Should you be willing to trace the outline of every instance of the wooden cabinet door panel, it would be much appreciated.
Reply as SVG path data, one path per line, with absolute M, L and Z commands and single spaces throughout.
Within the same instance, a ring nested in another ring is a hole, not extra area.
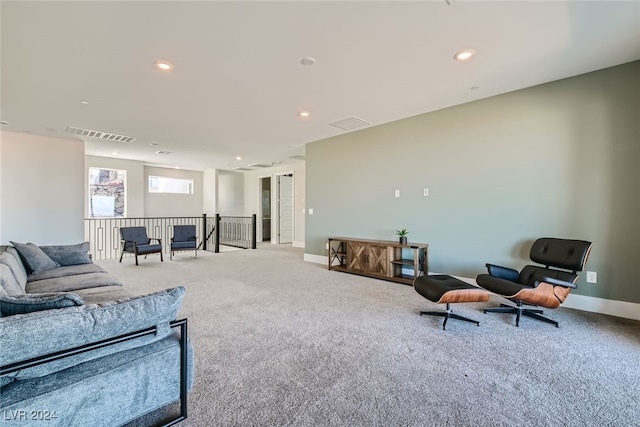
M 367 253 L 366 249 L 367 249 L 366 245 L 348 242 L 347 243 L 347 268 L 356 271 L 365 272 L 367 264 L 366 263 Z
M 386 276 L 388 272 L 389 265 L 387 246 L 368 245 L 368 255 L 367 272 L 374 274 L 382 275 Z

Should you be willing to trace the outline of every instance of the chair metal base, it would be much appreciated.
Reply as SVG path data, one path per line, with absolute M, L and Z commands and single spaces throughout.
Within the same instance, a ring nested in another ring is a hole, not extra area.
M 450 303 L 446 303 L 446 311 L 420 311 L 420 315 L 426 314 L 427 315 L 431 315 L 435 316 L 444 317 L 443 330 L 446 330 L 446 325 L 449 318 L 452 318 L 472 323 L 475 323 L 478 327 L 480 322 L 457 314 L 453 313 L 450 307 Z
M 518 327 L 521 316 L 525 316 L 548 323 L 555 325 L 556 327 L 560 327 L 558 322 L 541 315 L 544 311 L 540 309 L 536 309 L 524 308 L 522 302 L 517 301 L 517 306 L 513 306 L 505 304 L 500 304 L 500 308 L 494 308 L 484 309 L 484 313 L 491 312 L 505 313 L 516 314 L 516 327 Z

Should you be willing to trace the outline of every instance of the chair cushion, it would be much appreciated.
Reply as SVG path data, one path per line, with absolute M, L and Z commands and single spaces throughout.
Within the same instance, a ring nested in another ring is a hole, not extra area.
M 142 226 L 136 226 L 134 227 L 124 227 L 120 228 L 120 233 L 122 240 L 136 242 L 137 245 L 145 245 L 149 243 L 149 239 L 147 236 L 146 227 Z
M 570 272 L 549 269 L 532 265 L 527 265 L 521 270 L 518 280 L 520 284 L 532 287 L 536 287 L 534 276 L 541 276 L 553 278 L 572 283 L 577 279 L 578 275 Z
M 137 253 L 140 254 L 144 254 L 160 252 L 162 251 L 162 246 L 159 244 L 147 244 L 143 245 L 138 245 L 137 248 Z
M 88 254 L 89 248 L 89 242 L 84 242 L 79 244 L 71 245 L 40 246 L 40 249 L 54 261 L 58 263 L 60 266 L 64 266 L 86 264 L 91 264 L 92 261 Z
M 532 246 L 530 252 L 530 259 L 535 262 L 541 264 L 574 271 L 581 271 L 588 256 L 591 248 L 591 242 L 580 240 L 563 239 L 553 238 L 540 238 L 535 241 Z
M 530 288 L 530 286 L 521 284 L 516 282 L 492 276 L 489 274 L 481 274 L 476 277 L 476 281 L 481 287 L 501 296 L 508 297 L 514 296 L 516 294 L 525 287 Z
M 75 306 L 79 306 L 84 304 L 83 298 L 73 293 L 42 293 L 40 294 L 26 294 L 10 296 L 11 295 L 0 296 L 0 312 L 3 316 L 8 316 L 46 310 L 56 309 Z
M 185 249 L 190 249 L 192 250 L 196 248 L 196 244 L 195 239 L 194 241 L 180 242 L 174 242 L 170 245 L 172 250 Z
M 51 268 L 59 267 L 60 265 L 54 261 L 37 246 L 31 242 L 24 244 L 11 241 L 10 242 L 15 248 L 17 250 L 29 273 L 36 273 Z
M 196 225 L 175 225 L 173 228 L 173 241 L 175 242 L 196 241 Z

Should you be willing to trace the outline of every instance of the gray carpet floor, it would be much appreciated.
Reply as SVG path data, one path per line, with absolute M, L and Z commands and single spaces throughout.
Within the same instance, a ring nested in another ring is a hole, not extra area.
M 195 385 L 188 398 L 189 416 L 180 426 L 630 426 L 640 426 L 640 322 L 564 308 L 544 312 L 561 323 L 559 328 L 525 317 L 516 328 L 513 315 L 481 313 L 483 307 L 499 305 L 500 300 L 493 297 L 489 303 L 454 304 L 453 311 L 481 321 L 480 326 L 451 319 L 443 332 L 441 318 L 419 315 L 419 311 L 445 308 L 422 298 L 409 286 L 326 270 L 326 266 L 303 261 L 303 250 L 288 246 L 260 245 L 258 249 L 213 254 L 184 252 L 163 263 L 153 256 L 135 266 L 132 259 L 99 261 L 101 265 L 123 281 L 132 291 L 142 294 L 178 285 L 188 288 L 180 315 L 187 318 L 196 358 Z

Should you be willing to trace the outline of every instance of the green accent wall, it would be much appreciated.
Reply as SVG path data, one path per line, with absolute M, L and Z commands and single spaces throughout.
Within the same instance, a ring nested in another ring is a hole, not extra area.
M 338 236 L 396 240 L 395 230 L 404 227 L 409 230 L 409 241 L 429 243 L 429 271 L 469 277 L 485 272 L 484 263 L 491 262 L 519 269 L 528 263 L 528 249 L 537 237 L 559 237 L 589 240 L 595 243 L 586 270 L 598 272 L 598 284 L 585 283 L 586 272 L 582 273 L 576 293 L 600 298 L 640 303 L 637 266 L 640 258 L 640 60 L 630 63 L 441 110 L 306 144 L 306 208 L 315 212 L 307 216 L 305 250 L 307 254 L 326 255 L 325 245 L 327 237 Z M 429 196 L 423 196 L 423 188 L 429 188 Z M 394 198 L 394 190 L 400 190 L 400 198 Z

